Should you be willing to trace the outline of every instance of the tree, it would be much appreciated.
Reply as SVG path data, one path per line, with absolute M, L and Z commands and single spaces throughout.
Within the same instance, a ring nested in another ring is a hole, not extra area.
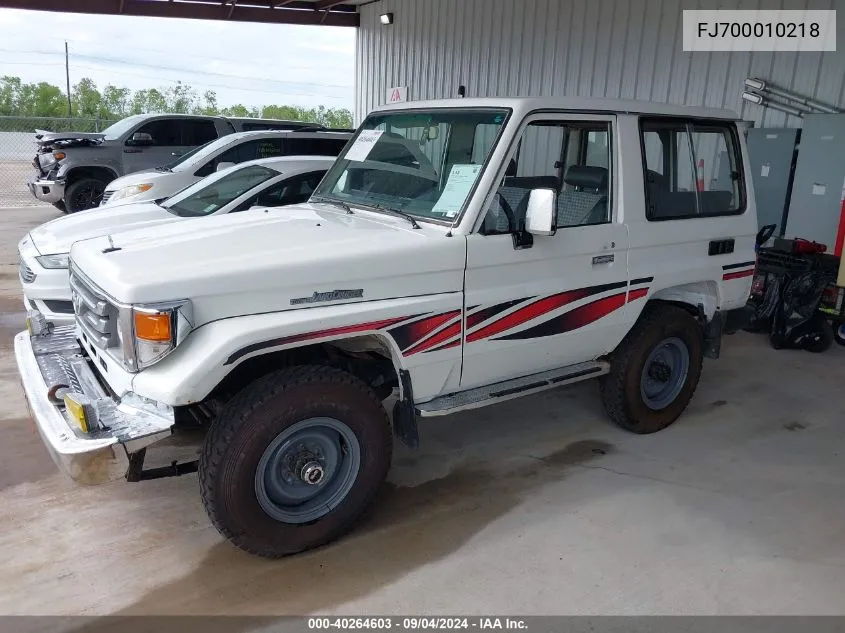
M 87 77 L 79 80 L 72 89 L 72 115 L 78 118 L 116 120 L 132 114 L 173 112 L 238 117 L 256 117 L 311 122 L 331 127 L 352 127 L 352 114 L 348 109 L 319 106 L 315 108 L 287 105 L 270 105 L 259 108 L 238 104 L 220 108 L 215 91 L 209 90 L 200 95 L 194 88 L 181 82 L 164 89 L 151 88 L 134 91 L 109 84 L 100 92 L 93 80 Z M 46 82 L 24 83 L 19 77 L 3 76 L 0 80 L 0 115 L 24 117 L 67 117 L 67 96 L 60 88 Z M 23 128 L 30 129 L 28 122 Z

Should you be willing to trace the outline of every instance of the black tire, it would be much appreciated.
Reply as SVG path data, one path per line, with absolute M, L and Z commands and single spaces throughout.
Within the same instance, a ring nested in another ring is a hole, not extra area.
M 649 434 L 662 430 L 674 422 L 684 410 L 690 401 L 699 381 L 703 360 L 703 329 L 685 309 L 666 304 L 654 303 L 647 306 L 639 320 L 612 355 L 610 372 L 601 378 L 601 393 L 604 406 L 610 418 L 620 427 L 638 434 Z M 679 381 L 680 390 L 666 406 L 656 410 L 648 406 L 642 392 L 641 383 L 645 364 L 654 350 L 663 342 L 670 339 L 680 340 L 686 348 L 688 367 L 683 382 Z
M 388 472 L 392 456 L 393 440 L 387 413 L 378 398 L 365 383 L 348 373 L 327 366 L 297 366 L 283 369 L 259 379 L 239 392 L 224 408 L 209 430 L 200 457 L 198 474 L 202 499 L 209 518 L 218 531 L 236 546 L 252 554 L 270 558 L 278 558 L 321 546 L 349 532 L 370 504 Z M 305 523 L 283 522 L 270 516 L 259 501 L 257 490 L 257 468 L 275 439 L 299 421 L 325 417 L 340 421 L 353 433 L 360 449 L 360 464 L 350 489 L 332 510 L 312 521 Z
M 818 327 L 813 333 L 809 334 L 807 340 L 802 344 L 802 348 L 807 351 L 814 353 L 821 353 L 829 349 L 834 341 L 835 335 L 832 325 L 825 319 L 819 319 Z
M 92 208 L 98 206 L 102 198 L 107 183 L 95 178 L 81 178 L 72 182 L 65 190 L 65 196 L 64 200 L 67 213 L 74 213 Z
M 834 341 L 840 345 L 845 346 L 845 332 L 840 331 L 845 328 L 842 324 L 837 324 L 833 330 Z
M 53 204 L 54 207 L 63 213 L 67 213 L 67 210 L 65 204 L 63 200 L 61 200 L 54 203 Z

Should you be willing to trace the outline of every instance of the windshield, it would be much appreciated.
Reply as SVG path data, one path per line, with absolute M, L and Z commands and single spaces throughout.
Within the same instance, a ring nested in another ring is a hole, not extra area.
M 508 112 L 504 110 L 444 109 L 373 114 L 365 120 L 354 139 L 331 168 L 314 195 L 363 206 L 379 206 L 408 213 L 418 218 L 451 221 L 460 214 L 498 138 Z
M 232 171 L 224 171 L 199 181 L 183 190 L 169 199 L 163 206 L 176 215 L 183 217 L 194 217 L 210 215 L 262 183 L 280 175 L 280 172 L 256 165 L 252 165 L 238 168 Z
M 208 142 L 182 154 L 176 157 L 169 162 L 162 165 L 159 169 L 168 171 L 172 171 L 177 166 L 183 163 L 195 155 L 204 150 L 209 149 L 213 145 L 226 145 L 224 144 L 230 140 L 225 138 L 216 139 Z
M 143 115 L 136 115 L 134 116 L 130 116 L 120 120 L 103 130 L 106 140 L 117 140 L 132 128 L 143 118 Z

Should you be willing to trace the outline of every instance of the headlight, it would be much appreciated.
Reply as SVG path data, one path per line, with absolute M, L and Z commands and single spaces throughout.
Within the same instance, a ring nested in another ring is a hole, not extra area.
M 146 183 L 142 184 L 132 185 L 120 188 L 113 194 L 109 200 L 111 202 L 135 196 L 147 191 L 153 187 L 153 183 Z
M 164 304 L 135 306 L 122 308 L 118 323 L 117 333 L 123 352 L 123 363 L 129 371 L 137 371 L 154 364 L 162 359 L 174 349 L 185 338 L 192 328 L 191 304 L 186 300 Z
M 60 253 L 56 254 L 38 256 L 34 259 L 45 269 L 68 269 L 69 253 Z

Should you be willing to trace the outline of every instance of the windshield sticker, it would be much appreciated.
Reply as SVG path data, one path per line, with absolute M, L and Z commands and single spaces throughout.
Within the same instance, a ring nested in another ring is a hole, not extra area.
M 359 135 L 346 154 L 344 158 L 347 160 L 361 162 L 366 160 L 376 143 L 384 132 L 380 130 L 364 130 Z
M 460 210 L 481 169 L 481 165 L 475 164 L 455 164 L 452 168 L 447 182 L 439 199 L 432 209 L 432 213 L 439 214 L 449 218 L 455 217 Z

